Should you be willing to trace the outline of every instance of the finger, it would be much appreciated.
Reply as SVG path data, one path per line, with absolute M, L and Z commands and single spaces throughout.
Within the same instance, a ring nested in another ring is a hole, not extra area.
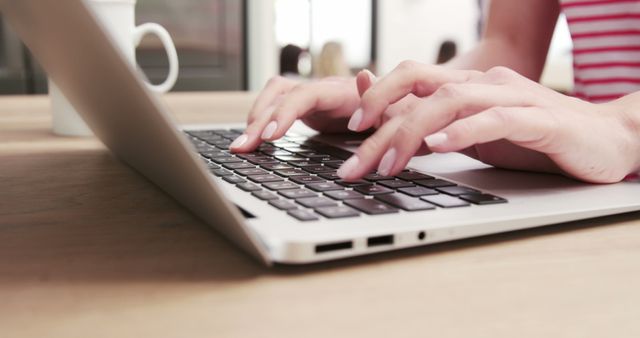
M 350 123 L 353 127 L 352 131 L 360 131 L 365 130 L 371 127 L 389 105 L 399 100 L 409 94 L 413 94 L 419 97 L 424 97 L 430 95 L 434 92 L 441 86 L 447 83 L 462 83 L 480 75 L 483 73 L 477 71 L 448 69 L 440 66 L 426 65 L 411 61 L 404 61 L 390 73 L 378 81 L 363 94 L 361 103 L 362 115 L 361 120 Z M 356 119 L 355 114 L 353 119 Z
M 361 96 L 376 82 L 376 78 L 374 74 L 370 71 L 366 69 L 364 69 L 357 74 L 356 78 L 356 82 L 359 96 Z
M 256 99 L 250 111 L 247 122 L 247 127 L 244 133 L 238 137 L 231 143 L 229 147 L 232 152 L 248 152 L 253 150 L 262 142 L 260 134 L 268 122 L 268 119 L 275 109 L 275 106 L 281 101 L 283 96 L 293 88 L 299 82 L 279 76 L 270 79 Z
M 275 76 L 269 80 L 254 102 L 253 106 L 250 110 L 248 120 L 248 124 L 250 124 L 260 116 L 261 116 L 268 107 L 274 104 L 274 100 L 278 97 L 288 92 L 298 84 L 298 81 L 279 76 Z
M 357 74 L 356 78 L 356 82 L 358 91 L 358 95 L 361 96 L 375 83 L 376 77 L 369 71 L 365 69 Z M 362 120 L 363 113 L 361 108 L 358 108 L 353 114 L 349 121 L 348 125 L 348 129 L 352 130 L 356 130 Z M 374 127 L 378 129 L 381 123 L 379 118 L 378 121 Z
M 425 138 L 427 144 L 432 151 L 439 152 L 449 152 L 462 150 L 473 145 L 486 143 L 504 139 L 523 147 L 542 152 L 547 152 L 552 150 L 553 145 L 550 141 L 555 134 L 556 128 L 555 120 L 545 109 L 537 107 L 494 107 L 485 111 L 454 122 L 442 130 Z
M 296 120 L 302 118 L 310 112 L 333 110 L 333 114 L 327 117 L 333 119 L 337 119 L 350 116 L 358 105 L 359 101 L 355 84 L 353 80 L 346 81 L 342 80 L 321 81 L 313 82 L 301 85 L 292 90 L 276 108 L 263 130 L 260 137 L 264 140 L 273 140 L 282 137 Z
M 278 99 L 274 104 L 268 107 L 251 123 L 247 125 L 243 134 L 236 138 L 229 146 L 230 151 L 237 153 L 250 152 L 256 149 L 263 141 L 261 137 L 261 134 L 269 122 L 272 114 L 275 110 L 278 103 Z
M 378 172 L 383 176 L 396 174 L 402 170 L 423 144 L 424 137 L 440 130 L 454 121 L 474 114 L 495 106 L 530 106 L 535 99 L 531 96 L 516 89 L 493 85 L 473 84 L 467 83 L 465 84 L 448 84 L 442 87 L 435 93 L 420 103 L 413 112 L 403 115 L 403 120 L 394 133 L 389 135 L 390 139 L 377 141 L 383 144 L 389 144 L 389 149 L 380 149 L 385 154 L 379 158 Z M 361 160 L 363 166 L 370 166 L 377 163 L 378 157 L 363 158 Z
M 388 148 L 389 142 L 392 136 L 396 131 L 398 127 L 402 122 L 402 117 L 398 116 L 390 120 L 386 123 L 372 135 L 367 138 L 360 146 L 354 155 L 350 158 L 338 169 L 337 173 L 342 179 L 350 181 L 358 179 L 367 174 L 372 172 L 375 168 L 375 164 L 382 155 L 384 150 Z M 364 166 L 362 159 L 368 159 Z

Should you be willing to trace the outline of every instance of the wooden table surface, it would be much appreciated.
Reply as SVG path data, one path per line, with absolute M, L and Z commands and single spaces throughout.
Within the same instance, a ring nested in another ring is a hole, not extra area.
M 246 256 L 134 172 L 114 159 L 95 138 L 55 137 L 50 131 L 49 103 L 46 97 L 0 97 L 0 337 L 445 337 L 640 337 L 640 212 L 598 219 L 303 267 L 278 266 L 269 270 Z M 253 97 L 242 93 L 169 94 L 164 98 L 181 123 L 242 121 Z

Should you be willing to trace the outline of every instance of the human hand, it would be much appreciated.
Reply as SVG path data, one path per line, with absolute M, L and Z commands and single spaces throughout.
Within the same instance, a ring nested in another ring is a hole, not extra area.
M 352 157 L 338 170 L 338 175 L 349 180 L 357 179 L 377 168 L 379 173 L 386 176 L 399 173 L 425 142 L 431 151 L 443 153 L 458 151 L 492 165 L 503 168 L 561 173 L 588 182 L 601 183 L 618 182 L 640 166 L 640 141 L 621 105 L 616 101 L 605 104 L 593 104 L 557 93 L 506 68 L 498 67 L 486 72 L 451 70 L 442 67 L 405 62 L 363 92 L 360 113 L 353 115 L 350 125 L 357 131 L 368 129 L 390 105 L 410 93 L 424 98 L 411 112 L 394 117 L 366 140 Z
M 244 134 L 237 138 L 230 146 L 231 150 L 237 152 L 246 152 L 254 150 L 263 140 L 274 140 L 282 137 L 295 121 L 299 119 L 312 128 L 325 132 L 334 132 L 347 131 L 347 123 L 350 117 L 359 105 L 360 99 L 356 84 L 356 80 L 352 78 L 333 77 L 307 82 L 303 82 L 278 76 L 270 80 L 255 101 L 251 109 Z
M 360 72 L 356 78 L 346 78 L 334 77 L 303 83 L 299 81 L 281 77 L 275 77 L 271 79 L 256 100 L 249 114 L 248 125 L 244 133 L 233 142 L 230 147 L 233 152 L 245 152 L 252 151 L 264 140 L 273 140 L 282 137 L 295 121 L 299 119 L 312 128 L 327 133 L 348 131 L 347 123 L 355 110 L 360 106 L 360 95 L 374 83 L 375 77 L 371 72 L 365 70 Z M 408 95 L 386 109 L 378 118 L 373 121 L 372 127 L 378 128 L 391 117 L 411 110 L 420 99 L 412 95 Z

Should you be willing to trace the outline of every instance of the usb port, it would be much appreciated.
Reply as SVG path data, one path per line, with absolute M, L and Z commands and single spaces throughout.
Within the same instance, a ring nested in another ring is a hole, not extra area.
M 367 246 L 370 247 L 386 245 L 390 245 L 393 244 L 394 240 L 394 236 L 392 235 L 382 235 L 384 236 L 369 237 L 367 240 Z
M 340 242 L 332 243 L 317 245 L 315 247 L 315 252 L 317 253 L 321 253 L 340 250 L 348 249 L 352 249 L 353 245 L 352 241 L 348 241 L 344 242 Z

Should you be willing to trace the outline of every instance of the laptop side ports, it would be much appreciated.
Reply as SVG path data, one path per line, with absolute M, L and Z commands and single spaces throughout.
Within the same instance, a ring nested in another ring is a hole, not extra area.
M 388 245 L 392 245 L 394 242 L 394 236 L 392 235 L 382 235 L 384 236 L 379 236 L 371 237 L 367 238 L 367 247 L 372 247 Z

